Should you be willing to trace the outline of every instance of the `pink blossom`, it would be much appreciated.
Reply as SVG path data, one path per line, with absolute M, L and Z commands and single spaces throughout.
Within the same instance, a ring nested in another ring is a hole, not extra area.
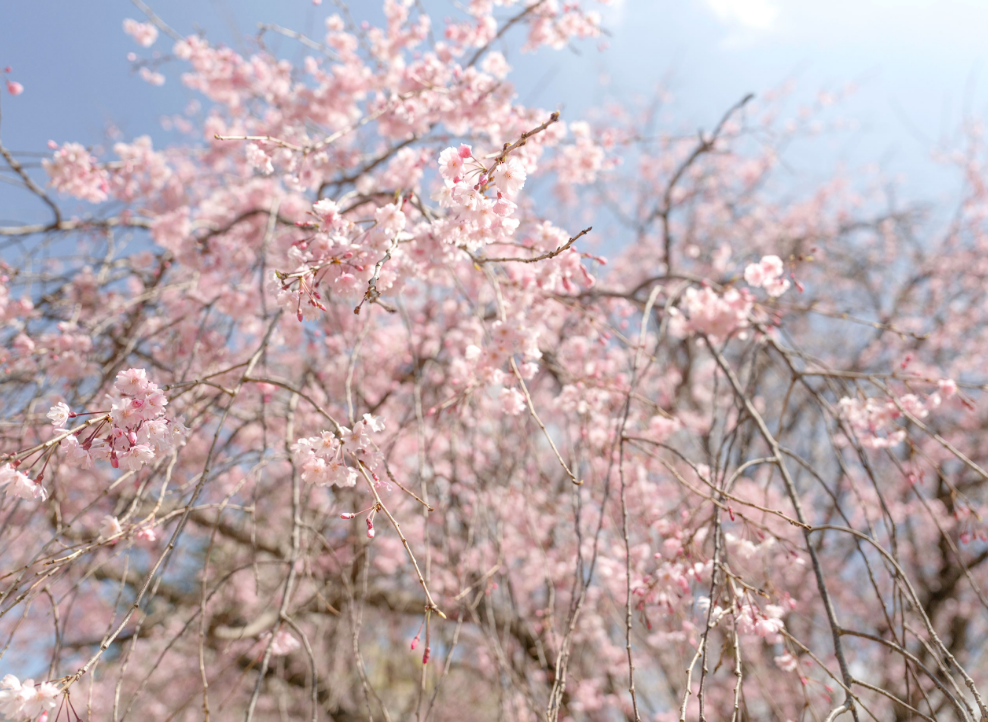
M 109 187 L 109 176 L 106 171 L 96 166 L 96 159 L 79 143 L 67 143 L 55 152 L 52 159 L 43 159 L 42 164 L 50 178 L 50 184 L 55 190 L 96 204 L 106 200 Z
M 63 428 L 70 417 L 71 411 L 67 404 L 60 402 L 49 410 L 47 416 L 52 422 L 53 427 L 58 428 Z
M 775 297 L 781 296 L 790 286 L 789 281 L 783 278 L 784 270 L 784 264 L 778 256 L 770 255 L 763 257 L 758 264 L 750 264 L 746 267 L 744 275 L 746 281 L 751 286 L 764 288 L 770 296 Z
M 249 165 L 263 175 L 269 175 L 274 172 L 274 168 L 271 157 L 259 146 L 255 143 L 249 143 L 246 147 L 246 158 Z
M 500 393 L 500 399 L 505 413 L 515 416 L 523 412 L 526 407 L 525 399 L 521 392 L 514 388 L 503 388 Z
M 748 314 L 751 308 L 751 302 L 745 294 L 734 289 L 728 289 L 723 295 L 719 295 L 710 288 L 697 289 L 692 286 L 685 291 L 682 304 L 688 315 L 685 319 L 677 309 L 670 310 L 673 319 L 669 329 L 677 335 L 684 336 L 694 333 L 704 333 L 716 343 L 724 340 L 737 331 L 748 327 Z
M 47 493 L 41 484 L 33 481 L 25 474 L 13 468 L 8 463 L 0 468 L 0 489 L 4 489 L 8 494 L 26 500 L 37 500 L 46 501 Z
M 451 183 L 461 176 L 464 172 L 463 158 L 457 149 L 453 148 L 446 148 L 439 156 L 439 166 L 441 175 L 447 182 Z
M 128 18 L 123 21 L 123 26 L 124 32 L 134 38 L 137 43 L 145 48 L 153 45 L 158 36 L 158 29 L 152 23 L 143 23 Z
M 497 167 L 493 175 L 493 183 L 500 191 L 509 197 L 515 197 L 524 185 L 527 176 L 524 169 L 519 161 L 514 158 L 509 157 L 508 160 Z
M 21 94 L 24 90 L 24 86 L 20 83 L 15 81 L 9 81 L 8 79 L 6 86 L 9 93 L 13 96 L 17 96 Z
M 107 515 L 101 521 L 99 529 L 99 536 L 104 539 L 110 539 L 119 536 L 122 532 L 122 528 L 118 519 L 113 516 Z
M 36 685 L 33 679 L 27 679 L 22 683 L 15 675 L 7 674 L 0 682 L 0 714 L 9 719 L 37 719 L 40 715 L 45 715 L 56 707 L 59 691 L 57 687 L 49 682 L 43 682 Z
M 138 73 L 141 79 L 150 84 L 156 86 L 160 86 L 164 84 L 166 79 L 164 75 L 158 72 L 154 71 L 147 67 L 142 67 Z
M 270 643 L 271 655 L 276 657 L 288 655 L 293 651 L 301 647 L 301 643 L 286 629 L 279 629 L 274 635 L 273 639 Z M 266 632 L 260 637 L 261 641 L 269 640 L 272 636 L 270 632 Z

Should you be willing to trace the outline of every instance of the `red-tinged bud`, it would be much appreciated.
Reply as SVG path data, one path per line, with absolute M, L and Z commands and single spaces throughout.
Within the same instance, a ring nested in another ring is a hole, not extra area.
M 732 522 L 736 521 L 734 512 L 732 508 L 733 507 L 728 506 L 728 511 Z
M 44 478 L 44 474 L 43 472 L 38 474 L 34 481 L 37 484 L 41 484 Z
M 340 516 L 341 519 L 348 520 L 355 518 L 356 514 L 354 513 L 341 513 Z
M 430 658 L 431 648 L 427 646 L 425 649 L 423 656 L 423 664 L 428 664 Z
M 373 527 L 369 527 L 367 532 L 367 536 L 369 539 L 373 539 L 375 537 L 376 533 L 375 529 Z
M 303 314 L 299 311 L 297 314 L 297 318 L 299 322 L 302 322 L 303 320 Z
M 420 640 L 420 634 L 417 634 L 411 643 L 411 649 L 413 652 L 416 648 Z

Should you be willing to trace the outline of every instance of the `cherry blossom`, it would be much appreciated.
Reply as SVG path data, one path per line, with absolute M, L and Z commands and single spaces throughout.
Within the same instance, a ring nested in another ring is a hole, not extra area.
M 957 179 L 958 196 L 916 204 L 879 170 L 800 178 L 787 149 L 823 128 L 836 134 L 847 87 L 820 94 L 789 85 L 744 98 L 711 117 L 681 118 L 665 89 L 639 101 L 609 90 L 584 114 L 565 96 L 532 105 L 510 66 L 524 49 L 526 72 L 549 61 L 551 48 L 592 52 L 610 18 L 594 0 L 453 3 L 444 18 L 414 0 L 383 0 L 381 10 L 319 6 L 308 29 L 265 25 L 224 45 L 185 16 L 128 22 L 124 30 L 145 48 L 166 32 L 171 48 L 119 59 L 151 85 L 181 83 L 189 97 L 155 127 L 53 143 L 41 167 L 7 165 L 26 218 L 1 222 L 0 297 L 0 486 L 4 660 L 47 670 L 44 684 L 7 677 L 0 685 L 0 713 L 16 719 L 91 709 L 93 717 L 295 719 L 325 718 L 611 720 L 896 718 L 976 720 L 988 715 L 988 677 L 978 646 L 988 632 L 988 506 L 984 345 L 988 308 L 988 137 L 974 119 L 936 157 Z M 13 148 L 13 161 L 43 149 Z
M 64 427 L 71 415 L 71 411 L 67 404 L 60 402 L 49 410 L 47 416 L 52 422 L 53 427 L 58 428 Z
M 745 269 L 744 276 L 749 285 L 765 288 L 769 295 L 773 297 L 781 296 L 790 286 L 789 281 L 783 278 L 784 268 L 782 260 L 776 255 L 763 256 L 758 264 L 749 264 Z
M 140 45 L 146 48 L 154 44 L 158 36 L 158 29 L 152 23 L 142 23 L 129 18 L 124 20 L 123 25 L 124 32 L 132 37 Z
M 0 712 L 6 719 L 13 720 L 28 718 L 32 720 L 55 709 L 59 692 L 58 688 L 49 682 L 43 682 L 36 685 L 33 679 L 28 679 L 21 682 L 15 675 L 7 674 L 0 682 Z

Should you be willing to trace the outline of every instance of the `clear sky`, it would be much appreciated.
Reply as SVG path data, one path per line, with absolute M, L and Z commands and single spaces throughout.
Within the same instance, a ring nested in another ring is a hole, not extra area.
M 711 127 L 724 109 L 748 92 L 759 93 L 788 79 L 796 80 L 796 99 L 811 100 L 822 90 L 835 90 L 853 81 L 860 90 L 839 112 L 859 122 L 861 130 L 831 141 L 825 151 L 803 157 L 809 170 L 821 175 L 837 160 L 853 166 L 873 162 L 908 177 L 909 192 L 927 198 L 948 188 L 927 159 L 932 145 L 952 139 L 964 117 L 982 118 L 988 105 L 988 78 L 984 78 L 988 0 L 618 0 L 604 11 L 609 48 L 601 53 L 593 42 L 580 46 L 580 54 L 543 52 L 534 57 L 509 54 L 522 100 L 549 108 L 561 107 L 571 120 L 610 94 L 651 93 L 660 81 L 674 95 L 667 116 L 679 128 Z M 162 130 L 161 116 L 179 114 L 196 95 L 182 86 L 176 73 L 167 71 L 168 81 L 158 88 L 139 80 L 125 57 L 130 52 L 149 55 L 121 31 L 126 17 L 145 18 L 128 0 L 0 0 L 0 66 L 13 66 L 11 77 L 27 88 L 18 98 L 2 92 L 2 140 L 7 147 L 22 151 L 44 151 L 47 140 L 77 140 L 90 145 L 106 143 L 108 128 L 117 128 L 125 139 L 149 133 L 158 145 L 168 144 L 171 135 Z M 314 7 L 312 0 L 152 0 L 152 8 L 183 35 L 203 29 L 208 38 L 238 46 L 237 36 L 256 33 L 257 22 L 272 22 L 320 36 L 323 19 L 335 10 L 331 0 Z M 43 218 L 43 211 L 24 208 L 21 193 L 0 182 L 0 220 Z M 356 18 L 380 19 L 378 0 L 357 0 L 350 5 Z M 425 0 L 441 20 L 445 0 Z M 152 50 L 169 51 L 171 42 L 162 36 Z M 283 38 L 279 50 L 290 55 L 298 48 Z

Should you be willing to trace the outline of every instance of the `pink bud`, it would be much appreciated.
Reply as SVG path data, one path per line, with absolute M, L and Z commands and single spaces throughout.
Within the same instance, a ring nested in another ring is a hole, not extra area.
M 297 318 L 299 322 L 302 322 L 303 320 L 303 314 L 299 311 L 297 314 Z
M 370 527 L 367 532 L 367 536 L 370 540 L 374 538 L 376 533 L 374 528 Z
M 352 513 L 341 513 L 340 516 L 341 519 L 348 520 L 355 518 L 356 514 Z
M 17 82 L 13 81 L 8 81 L 7 86 L 7 90 L 12 96 L 16 96 L 21 94 L 24 89 L 23 85 Z
M 430 658 L 431 648 L 427 646 L 425 649 L 423 656 L 423 664 L 428 664 Z
M 413 652 L 416 648 L 420 640 L 420 634 L 417 634 L 411 643 L 411 649 Z
M 469 159 L 472 155 L 472 150 L 470 146 L 463 144 L 461 144 L 458 151 L 458 155 L 463 159 Z

